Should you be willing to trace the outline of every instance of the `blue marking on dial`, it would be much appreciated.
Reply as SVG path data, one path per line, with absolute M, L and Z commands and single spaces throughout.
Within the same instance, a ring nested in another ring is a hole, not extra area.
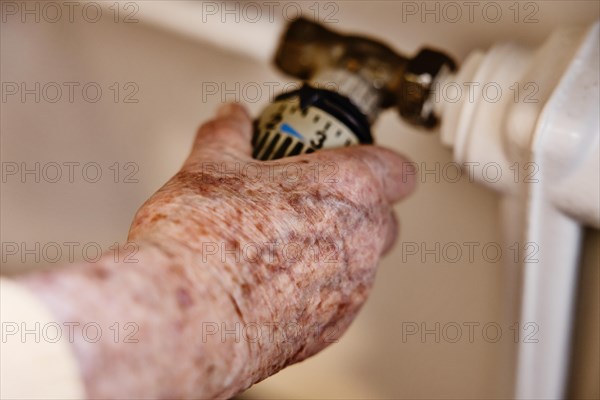
M 280 131 L 288 134 L 298 138 L 299 139 L 305 142 L 305 138 L 298 132 L 296 130 L 286 123 L 282 123 L 280 126 Z

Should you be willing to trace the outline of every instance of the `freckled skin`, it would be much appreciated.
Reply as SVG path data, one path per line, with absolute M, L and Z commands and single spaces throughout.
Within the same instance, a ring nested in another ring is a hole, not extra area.
M 407 195 L 414 183 L 401 177 L 401 156 L 373 146 L 322 152 L 266 163 L 250 159 L 250 118 L 240 106 L 226 106 L 217 118 L 200 128 L 192 153 L 181 170 L 143 205 L 136 214 L 128 238 L 140 247 L 131 264 L 107 254 L 96 264 L 72 266 L 20 278 L 49 306 L 59 320 L 80 323 L 75 329 L 73 348 L 79 362 L 89 398 L 228 398 L 285 367 L 308 357 L 340 338 L 364 302 L 372 285 L 379 256 L 395 239 L 396 227 L 390 204 Z M 104 332 L 98 343 L 81 340 L 83 324 L 96 321 Z M 132 322 L 139 328 L 134 337 L 138 342 L 125 341 L 125 323 Z M 121 323 L 118 341 L 110 328 L 115 322 Z

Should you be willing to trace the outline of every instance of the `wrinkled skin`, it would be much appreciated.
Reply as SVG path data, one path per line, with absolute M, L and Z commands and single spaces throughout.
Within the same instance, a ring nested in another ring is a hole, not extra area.
M 250 158 L 251 119 L 241 106 L 227 105 L 220 110 L 217 118 L 200 128 L 191 154 L 179 173 L 145 203 L 134 218 L 128 238 L 137 248 L 129 263 L 108 254 L 95 264 L 49 271 L 21 279 L 45 301 L 60 321 L 97 322 L 106 334 L 96 343 L 76 339 L 73 345 L 90 398 L 200 398 L 229 397 L 290 364 L 301 361 L 339 339 L 368 296 L 380 256 L 393 245 L 398 227 L 390 205 L 412 191 L 413 181 L 401 176 L 403 157 L 374 145 L 327 151 L 263 163 Z M 122 336 L 117 341 L 109 327 L 119 321 Z M 124 339 L 127 334 L 135 330 L 134 341 Z

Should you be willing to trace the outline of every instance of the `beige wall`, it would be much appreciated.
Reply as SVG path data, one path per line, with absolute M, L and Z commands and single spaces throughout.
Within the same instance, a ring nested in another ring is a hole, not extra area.
M 64 242 L 79 242 L 75 257 L 81 260 L 83 244 L 97 243 L 104 251 L 116 241 L 124 241 L 133 214 L 141 203 L 177 170 L 191 143 L 197 125 L 211 115 L 220 102 L 219 95 L 203 99 L 203 83 L 214 82 L 232 87 L 256 81 L 264 89 L 262 99 L 249 106 L 256 115 L 267 100 L 265 82 L 288 82 L 271 67 L 267 67 L 139 23 L 115 23 L 108 17 L 97 23 L 23 23 L 10 19 L 1 25 L 1 78 L 3 82 L 82 82 L 98 82 L 104 95 L 97 103 L 87 103 L 76 90 L 73 104 L 63 100 L 56 103 L 11 100 L 1 103 L 1 161 L 34 163 L 97 162 L 104 176 L 96 183 L 87 183 L 76 166 L 73 184 L 63 178 L 59 183 L 22 181 L 12 176 L 1 186 L 1 242 L 25 243 L 29 247 L 57 242 L 66 253 Z M 463 257 L 457 263 L 405 255 L 402 243 L 413 243 L 431 248 L 436 244 L 500 242 L 497 195 L 464 179 L 457 183 L 426 178 L 416 194 L 397 207 L 402 231 L 399 244 L 382 262 L 373 294 L 360 316 L 342 340 L 314 358 L 287 369 L 248 391 L 246 398 L 505 398 L 511 396 L 514 342 L 510 328 L 516 320 L 508 271 L 499 263 L 486 262 L 479 251 L 473 263 Z M 461 61 L 472 48 L 485 48 L 499 40 L 516 40 L 535 45 L 561 24 L 590 22 L 599 17 L 598 2 L 539 2 L 538 23 L 514 23 L 508 15 L 493 25 L 476 15 L 476 23 L 422 23 L 415 16 L 402 23 L 402 2 L 339 2 L 338 23 L 331 28 L 354 30 L 384 39 L 397 48 L 410 52 L 427 43 L 446 50 Z M 422 134 L 402 123 L 392 111 L 383 115 L 374 129 L 378 143 L 395 149 L 430 167 L 452 161 L 450 151 L 442 147 L 437 134 Z M 437 344 L 433 335 L 402 337 L 403 328 L 424 325 L 430 330 L 440 323 L 440 333 L 456 324 L 462 327 L 462 338 L 455 344 L 443 336 Z M 49 265 L 42 257 L 39 262 L 7 255 L 1 271 L 6 274 Z M 494 322 L 502 328 L 502 336 L 496 344 L 482 334 L 483 325 Z M 127 81 L 139 87 L 136 104 L 122 103 Z M 123 183 L 126 163 L 135 163 L 137 183 Z M 117 81 L 121 87 L 120 102 L 114 103 L 110 86 Z M 467 323 L 474 323 L 474 342 L 469 342 Z M 119 163 L 119 183 L 114 183 L 113 163 Z M 503 12 L 509 12 L 507 3 L 502 3 Z

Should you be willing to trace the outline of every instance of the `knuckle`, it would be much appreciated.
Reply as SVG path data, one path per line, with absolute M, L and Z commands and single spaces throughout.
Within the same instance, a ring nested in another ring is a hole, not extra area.
M 235 124 L 231 121 L 224 119 L 215 119 L 205 123 L 200 127 L 198 132 L 199 136 L 204 138 L 209 137 L 221 136 L 226 135 L 233 134 L 237 133 L 238 130 Z

